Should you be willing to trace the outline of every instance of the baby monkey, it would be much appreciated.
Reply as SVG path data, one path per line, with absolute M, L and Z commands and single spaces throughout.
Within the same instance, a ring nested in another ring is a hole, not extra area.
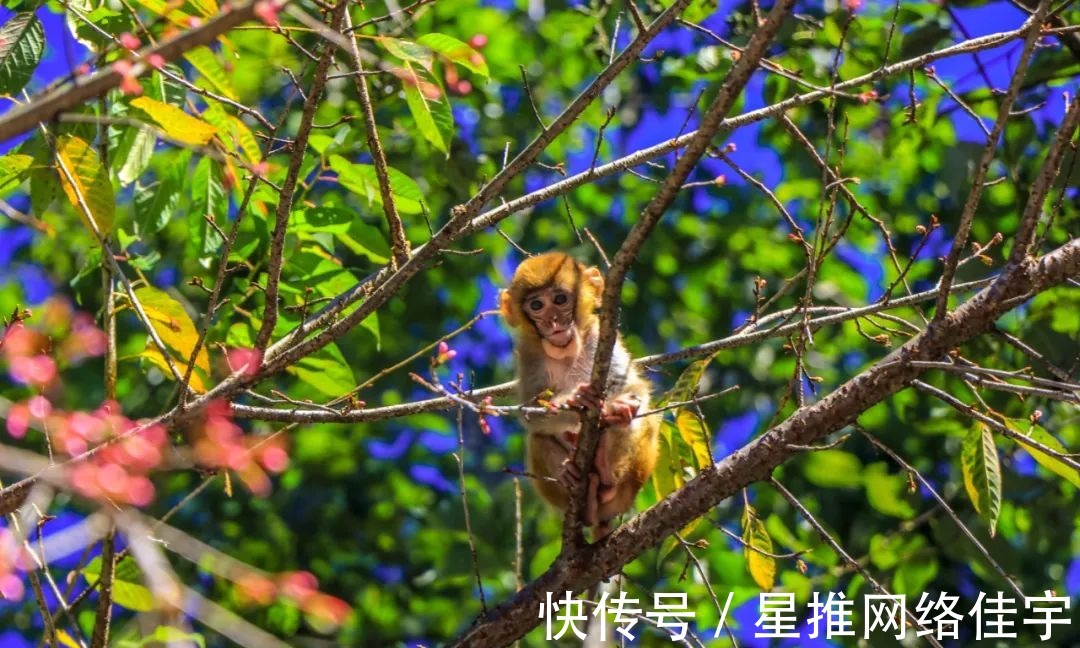
M 607 534 L 611 520 L 630 508 L 637 493 L 652 472 L 657 459 L 659 415 L 634 418 L 638 412 L 649 407 L 650 383 L 638 373 L 621 339 L 615 342 L 607 385 L 602 395 L 589 387 L 599 331 L 599 321 L 596 315 L 605 282 L 598 268 L 585 266 L 565 253 L 553 252 L 527 258 L 516 270 L 509 289 L 502 291 L 500 309 L 508 324 L 517 330 L 516 352 L 520 400 L 530 406 L 544 399 L 556 407 L 601 409 L 601 435 L 593 465 L 587 474 L 588 496 L 583 518 L 585 526 L 595 527 L 597 538 Z M 533 482 L 544 500 L 565 510 L 569 495 L 582 477 L 573 461 L 581 425 L 579 414 L 565 410 L 527 420 L 526 469 L 538 478 Z

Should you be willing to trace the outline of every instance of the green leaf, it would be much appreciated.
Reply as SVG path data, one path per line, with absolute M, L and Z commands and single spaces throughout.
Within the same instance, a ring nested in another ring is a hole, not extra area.
M 223 244 L 223 238 L 206 221 L 208 214 L 219 226 L 227 221 L 228 196 L 222 180 L 222 170 L 220 164 L 204 156 L 198 163 L 192 177 L 191 200 L 191 210 L 189 214 L 189 222 L 193 235 L 191 241 L 196 247 L 196 253 L 201 258 L 213 253 Z
M 381 265 L 388 263 L 390 253 L 386 235 L 377 227 L 365 223 L 355 218 L 347 234 L 340 235 L 341 242 L 345 245 L 355 254 L 365 256 L 373 263 Z
M 23 175 L 33 162 L 33 156 L 10 153 L 0 158 L 0 189 L 5 188 L 9 183 L 21 181 Z
M 687 408 L 680 408 L 676 416 L 675 425 L 683 442 L 689 447 L 694 458 L 696 467 L 698 471 L 704 470 L 712 464 L 711 458 L 709 433 L 703 421 L 698 413 Z
M 971 429 L 963 441 L 961 460 L 964 484 L 975 510 L 987 520 L 991 537 L 995 534 L 1001 503 L 1001 477 L 999 460 L 992 433 L 985 425 L 979 424 Z
M 157 101 L 148 97 L 140 97 L 131 101 L 131 105 L 145 113 L 151 121 L 158 125 L 168 137 L 183 144 L 196 145 L 206 145 L 218 131 L 215 127 L 203 120 L 189 115 L 177 107 Z
M 202 118 L 218 130 L 218 135 L 226 145 L 231 145 L 233 149 L 238 150 L 243 153 L 244 160 L 250 164 L 256 164 L 262 160 L 262 152 L 253 133 L 242 120 L 230 114 L 218 103 L 210 100 L 209 107 L 202 113 Z
M 691 400 L 697 393 L 704 372 L 715 355 L 711 355 L 693 362 L 684 369 L 671 389 L 661 397 L 655 406 L 663 407 L 671 403 L 677 403 Z
M 486 78 L 490 78 L 487 65 L 481 54 L 469 45 L 453 37 L 439 33 L 428 33 L 417 39 L 418 43 L 436 52 L 452 62 Z
M 753 507 L 747 506 L 743 515 L 743 531 L 744 553 L 746 559 L 748 571 L 757 585 L 764 591 L 771 591 L 775 584 L 776 574 L 776 560 L 772 557 L 759 552 L 773 553 L 773 542 L 763 521 L 758 518 Z
M 198 331 L 182 304 L 166 292 L 152 287 L 142 287 L 135 290 L 135 295 L 158 335 L 172 356 L 173 364 L 182 375 L 185 373 L 188 361 L 195 347 L 198 337 Z M 209 356 L 204 343 L 195 359 L 195 369 L 192 373 L 190 385 L 194 391 L 205 392 L 210 374 Z M 160 367 L 167 378 L 173 381 L 174 377 L 167 363 L 152 340 L 148 340 L 146 349 L 141 356 Z
M 351 369 L 336 344 L 331 344 L 315 354 L 302 359 L 292 366 L 287 367 L 286 371 L 296 376 L 303 382 L 328 396 L 335 397 L 347 392 L 355 386 L 355 380 Z
M 353 220 L 357 219 L 356 214 L 344 209 L 327 206 L 314 206 L 299 211 L 295 211 L 290 214 L 289 231 L 298 233 L 305 232 L 323 232 L 335 234 L 342 234 L 348 231 Z
M 96 152 L 85 140 L 69 135 L 63 135 L 57 139 L 56 152 L 58 162 L 57 171 L 62 189 L 89 230 L 93 231 L 87 211 L 99 233 L 105 237 L 113 232 L 115 209 L 115 200 L 112 187 L 107 171 L 101 164 Z M 64 169 L 59 168 L 63 163 Z M 85 209 L 80 203 L 85 204 Z
M 856 456 L 845 451 L 829 449 L 807 453 L 804 465 L 804 475 L 813 485 L 829 488 L 854 488 L 862 485 L 862 464 Z
M 155 233 L 164 228 L 173 217 L 184 197 L 182 193 L 187 167 L 187 155 L 182 155 L 180 159 L 162 169 L 158 180 L 144 187 L 137 184 L 133 193 L 137 231 L 141 235 Z
M 433 61 L 432 55 L 429 48 L 407 40 L 384 36 L 375 38 L 376 42 L 380 44 L 390 54 L 406 62 L 413 62 L 418 63 L 425 67 L 430 67 Z
M 121 165 L 117 172 L 117 177 L 123 187 L 129 185 L 141 176 L 150 163 L 157 140 L 155 133 L 146 129 L 132 127 L 124 129 L 121 139 L 112 159 L 120 161 Z
M 131 610 L 142 612 L 148 612 L 156 609 L 154 596 L 149 589 L 141 584 L 142 578 L 141 571 L 135 561 L 129 558 L 117 561 L 113 576 L 113 597 L 114 603 Z M 83 576 L 92 587 L 100 577 L 102 565 L 100 556 L 93 558 L 83 569 Z
M 31 11 L 17 14 L 0 28 L 0 94 L 15 96 L 25 87 L 41 59 L 45 46 L 45 36 L 43 26 Z
M 149 645 L 156 646 L 166 645 L 189 646 L 193 644 L 201 648 L 205 648 L 206 644 L 205 638 L 201 634 L 186 632 L 178 628 L 167 626 L 158 626 L 153 632 L 141 637 L 138 641 L 130 640 L 121 640 L 116 643 L 118 648 L 142 648 Z
M 666 420 L 661 423 L 659 434 L 659 450 L 657 463 L 652 476 L 652 480 L 658 499 L 662 499 L 682 486 L 684 482 L 681 461 L 673 444 L 673 435 L 677 433 L 673 424 Z
M 198 71 L 213 90 L 230 99 L 234 100 L 238 98 L 227 73 L 212 50 L 207 47 L 203 46 L 189 51 L 183 57 Z
M 887 465 L 883 462 L 876 462 L 867 466 L 862 473 L 862 478 L 867 501 L 873 509 L 883 514 L 902 519 L 909 519 L 914 516 L 916 512 L 910 501 L 909 482 L 905 473 L 890 473 Z
M 1040 465 L 1068 481 L 1080 489 L 1080 475 L 1074 469 L 1057 458 L 1033 446 L 1018 440 L 1018 442 Z M 1059 440 L 1042 428 L 1032 425 L 1025 436 L 1036 442 L 1065 454 L 1069 452 Z M 1013 430 L 1020 434 L 1019 430 Z
M 438 150 L 448 155 L 454 127 L 453 118 L 449 104 L 444 93 L 438 83 L 425 68 L 412 65 L 406 61 L 401 75 L 407 104 L 422 136 Z
M 331 155 L 330 166 L 338 174 L 341 185 L 371 203 L 382 204 L 382 198 L 374 165 L 353 163 L 339 155 Z M 412 178 L 393 168 L 387 168 L 392 198 L 400 213 L 405 214 L 419 214 L 423 212 L 423 195 L 419 186 Z

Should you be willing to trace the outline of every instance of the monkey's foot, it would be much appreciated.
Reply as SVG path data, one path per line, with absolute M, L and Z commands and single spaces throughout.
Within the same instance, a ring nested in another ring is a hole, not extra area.
M 639 403 L 636 398 L 619 397 L 606 404 L 602 418 L 604 424 L 614 427 L 623 427 L 629 425 L 639 408 Z
M 599 504 L 607 504 L 616 498 L 616 489 L 614 484 L 603 484 L 601 483 L 598 488 L 597 497 Z
M 574 408 L 589 409 L 600 409 L 604 406 L 601 394 L 588 383 L 583 383 L 578 386 L 574 392 L 566 401 L 567 405 Z
M 581 476 L 580 471 L 572 459 L 569 457 L 563 460 L 562 465 L 557 478 L 559 482 L 569 493 L 573 493 L 581 480 Z

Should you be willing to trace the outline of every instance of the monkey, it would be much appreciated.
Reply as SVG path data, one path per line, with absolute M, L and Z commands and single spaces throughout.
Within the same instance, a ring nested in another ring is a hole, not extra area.
M 595 528 L 595 538 L 608 534 L 611 520 L 630 508 L 638 491 L 650 476 L 657 461 L 659 415 L 634 417 L 649 407 L 651 384 L 640 375 L 620 337 L 615 342 L 607 385 L 601 395 L 589 385 L 599 333 L 599 320 L 596 314 L 605 282 L 599 268 L 588 267 L 563 252 L 550 252 L 525 259 L 516 270 L 509 287 L 500 293 L 500 310 L 508 325 L 516 331 L 516 353 L 519 395 L 523 404 L 534 405 L 545 400 L 555 411 L 551 414 L 526 420 L 526 466 L 541 497 L 559 509 L 565 509 L 576 484 L 587 478 L 588 497 L 583 519 L 585 526 Z M 601 409 L 600 439 L 593 464 L 582 476 L 573 461 L 581 426 L 581 417 L 572 409 Z

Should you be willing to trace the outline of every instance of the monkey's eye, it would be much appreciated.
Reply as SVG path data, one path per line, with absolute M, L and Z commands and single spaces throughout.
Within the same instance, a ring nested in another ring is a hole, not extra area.
M 543 303 L 540 299 L 535 299 L 529 302 L 529 308 L 534 311 L 540 311 L 543 307 Z
M 555 296 L 553 300 L 556 305 L 564 305 L 568 300 L 567 294 L 560 293 Z

